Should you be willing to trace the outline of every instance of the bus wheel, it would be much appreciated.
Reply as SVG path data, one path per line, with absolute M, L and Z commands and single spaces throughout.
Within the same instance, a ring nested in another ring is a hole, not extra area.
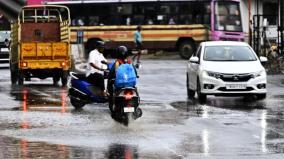
M 18 71 L 18 83 L 19 85 L 23 85 L 24 83 L 24 75 L 23 71 Z
M 67 85 L 68 77 L 68 71 L 63 71 L 61 78 L 61 82 L 63 87 Z
M 179 46 L 179 53 L 181 58 L 185 59 L 189 59 L 193 53 L 195 49 L 193 42 L 189 41 L 186 41 L 182 42 Z

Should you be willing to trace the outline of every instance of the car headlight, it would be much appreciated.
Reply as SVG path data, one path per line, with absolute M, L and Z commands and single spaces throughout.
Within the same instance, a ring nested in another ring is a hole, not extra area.
M 219 79 L 221 76 L 221 74 L 217 72 L 213 72 L 207 71 L 207 75 L 211 77 L 216 77 L 214 78 Z
M 265 76 L 266 73 L 265 70 L 263 70 L 256 72 L 252 73 L 252 78 L 255 78 L 261 76 Z

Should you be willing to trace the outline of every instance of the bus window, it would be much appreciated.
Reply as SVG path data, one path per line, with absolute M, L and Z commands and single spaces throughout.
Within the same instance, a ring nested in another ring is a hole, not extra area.
M 90 16 L 89 19 L 89 24 L 90 26 L 94 26 L 99 25 L 99 16 Z
M 133 18 L 133 23 L 131 24 L 136 25 L 142 25 L 144 22 L 144 15 L 134 15 Z
M 156 18 L 155 20 L 156 14 L 156 9 L 154 4 L 150 5 L 146 3 L 136 3 L 134 4 L 133 5 L 133 21 L 132 25 L 152 24 L 156 24 Z
M 175 3 L 163 3 L 160 5 L 158 5 L 158 10 L 157 23 L 160 24 L 178 24 L 178 20 L 177 16 L 178 17 L 180 5 L 176 5 Z
M 132 13 L 132 5 L 130 4 L 121 4 L 123 5 L 118 5 L 112 6 L 112 14 L 127 15 L 131 15 Z
M 129 25 L 131 24 L 131 20 L 130 16 L 132 15 L 132 5 L 130 4 L 123 4 L 121 5 L 112 5 L 111 8 L 111 13 L 110 11 L 111 16 L 108 18 L 112 19 L 110 21 L 110 25 L 124 25 L 128 24 Z
M 215 25 L 215 29 L 221 31 L 242 31 L 241 16 L 240 17 L 239 3 L 235 2 L 227 2 L 223 1 L 225 2 L 216 2 L 215 5 L 215 21 L 216 19 Z

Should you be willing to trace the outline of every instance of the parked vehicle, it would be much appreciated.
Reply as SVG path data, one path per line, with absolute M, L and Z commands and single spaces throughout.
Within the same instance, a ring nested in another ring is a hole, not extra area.
M 7 47 L 0 47 L 0 63 L 9 63 L 9 48 Z
M 11 41 L 10 35 L 11 31 L 10 24 L 9 20 L 2 14 L 0 12 L 0 63 L 9 63 L 9 55 L 10 39 Z
M 239 95 L 243 96 L 246 95 L 255 95 L 261 99 L 265 98 L 267 93 L 266 86 L 267 82 L 266 77 L 266 72 L 264 68 L 261 63 L 267 61 L 267 57 L 262 57 L 258 58 L 256 54 L 253 50 L 247 43 L 241 42 L 233 42 L 218 41 L 214 42 L 203 42 L 189 60 L 188 63 L 186 76 L 187 89 L 188 97 L 190 98 L 194 97 L 196 91 L 200 101 L 205 101 L 207 95 L 221 95 L 225 96 L 232 95 L 236 96 Z
M 69 32 L 70 18 L 70 14 L 68 8 L 64 6 L 42 5 L 37 6 L 30 6 L 24 7 L 19 15 L 18 20 L 13 23 L 11 35 L 12 39 L 10 55 L 10 62 L 11 80 L 12 84 L 17 84 L 22 85 L 25 79 L 29 79 L 35 77 L 42 79 L 52 77 L 55 85 L 56 85 L 60 78 L 63 86 L 67 84 L 67 78 L 69 74 L 69 70 L 71 67 L 70 44 L 70 36 Z

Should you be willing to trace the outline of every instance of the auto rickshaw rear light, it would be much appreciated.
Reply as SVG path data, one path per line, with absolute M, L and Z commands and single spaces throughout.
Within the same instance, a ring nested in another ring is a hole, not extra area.
M 67 66 L 66 65 L 66 62 L 62 62 L 61 65 L 63 67 Z
M 27 62 L 22 62 L 21 65 L 21 67 L 27 67 Z

